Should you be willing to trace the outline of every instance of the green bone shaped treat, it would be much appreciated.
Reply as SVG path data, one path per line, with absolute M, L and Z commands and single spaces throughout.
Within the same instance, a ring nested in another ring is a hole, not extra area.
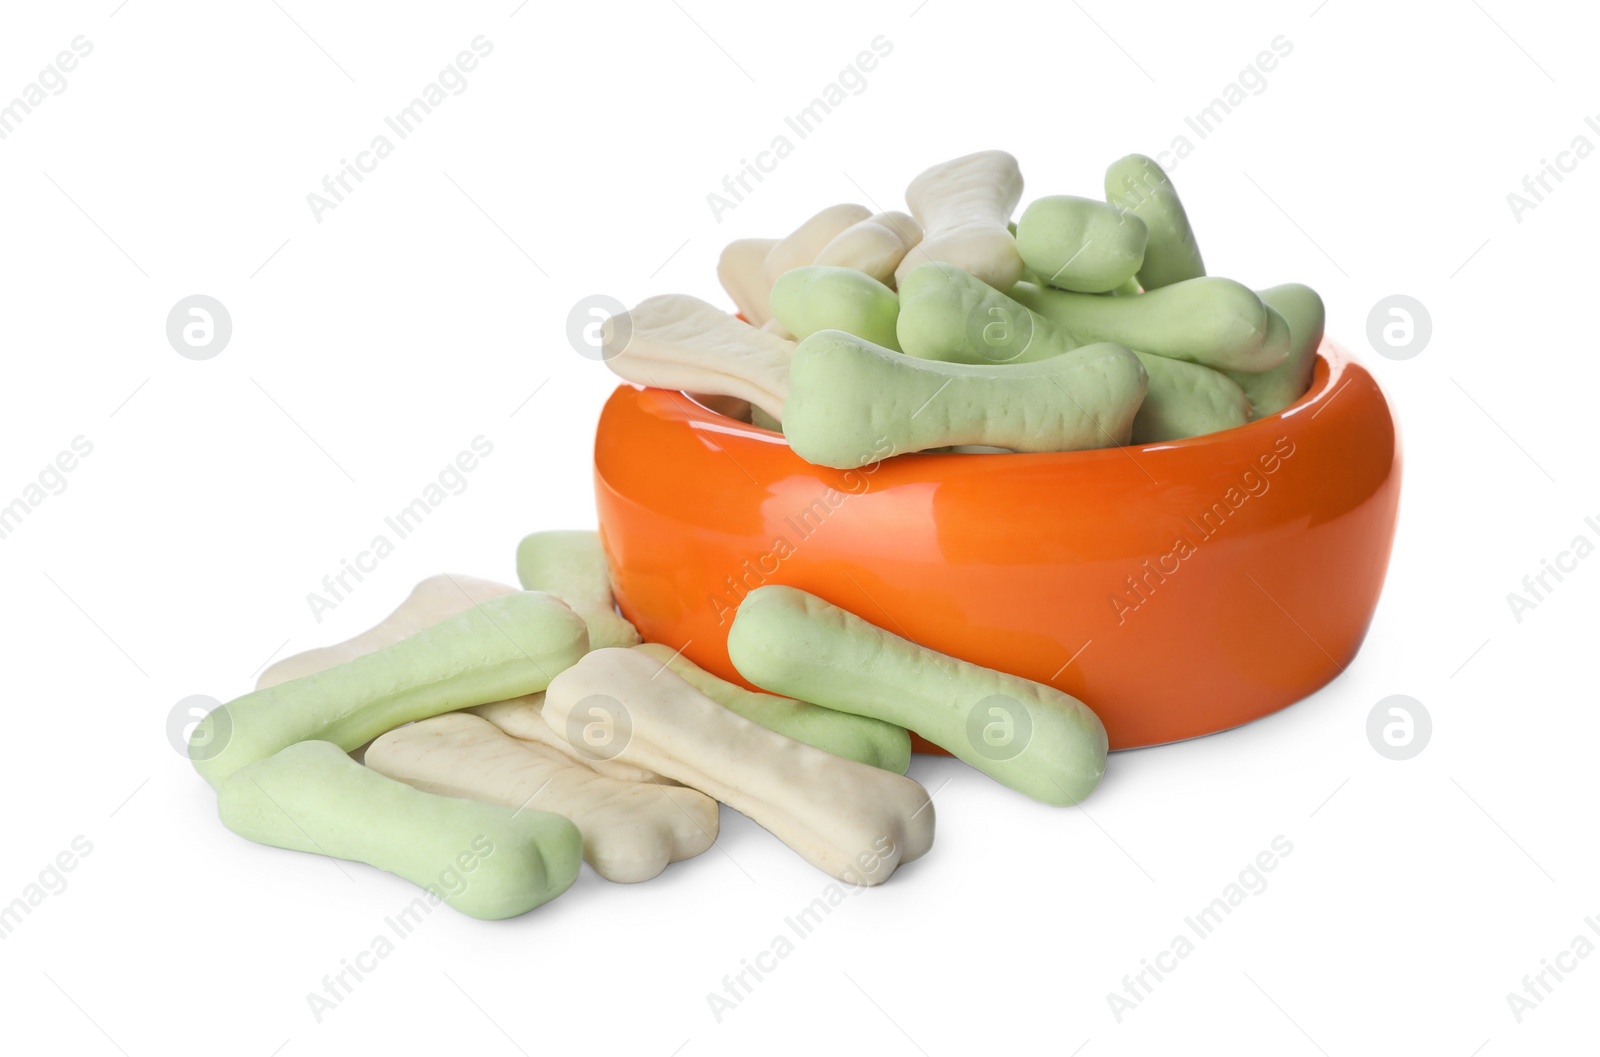
M 897 293 L 882 282 L 851 267 L 808 265 L 785 272 L 773 284 L 770 299 L 772 317 L 799 340 L 823 329 L 844 330 L 884 347 L 900 351 L 896 335 L 896 322 L 900 308 Z
M 1147 444 L 1204 435 L 1244 424 L 1250 419 L 1250 405 L 1241 386 L 1222 373 L 1197 364 L 1136 352 L 1149 375 L 1149 391 L 1133 423 L 1132 443 Z
M 1116 446 L 1129 442 L 1133 419 L 1146 392 L 1147 373 L 1132 351 L 1111 343 L 1094 344 L 1034 363 L 981 366 L 923 360 L 892 352 L 840 331 L 821 331 L 798 345 L 790 370 L 790 390 L 784 413 L 784 433 L 793 450 L 810 463 L 844 469 L 858 467 L 892 455 L 955 445 L 983 445 L 1025 452 L 1065 451 Z
M 900 323 L 905 351 L 919 357 L 972 364 L 1033 362 L 1070 352 L 1076 344 L 1070 335 L 1055 323 L 958 270 L 936 265 L 919 267 L 907 276 Z M 1131 442 L 1142 444 L 1197 436 L 1243 424 L 1249 419 L 1249 404 L 1240 386 L 1219 372 L 1200 365 L 1134 351 L 1148 373 L 1148 390 L 1132 424 Z
M 542 691 L 556 674 L 575 663 L 587 652 L 589 638 L 582 618 L 551 594 L 520 592 L 492 598 L 395 644 L 322 671 L 244 695 L 207 715 L 195 728 L 188 745 L 195 768 L 213 786 L 246 765 L 262 760 L 297 742 L 323 739 L 349 751 L 404 723 L 456 710 Z
M 561 816 L 422 792 L 358 764 L 332 743 L 314 740 L 296 743 L 269 757 L 240 768 L 218 784 L 218 813 L 229 830 L 258 843 L 366 863 L 426 888 L 455 909 L 480 919 L 502 919 L 522 914 L 563 893 L 578 875 L 583 843 L 577 826 Z
M 1097 200 L 1066 195 L 1039 197 L 1027 207 L 1017 224 L 1016 240 L 1019 253 L 1027 267 L 1050 286 L 1078 292 L 1097 293 L 1112 291 L 1137 275 L 1145 258 L 1147 237 L 1145 223 L 1140 217 Z
M 1325 307 L 1319 295 L 1310 287 L 1292 283 L 1259 291 L 1261 299 L 1286 320 L 1291 337 L 1289 357 L 1281 364 L 1262 373 L 1229 372 L 1229 377 L 1241 386 L 1251 405 L 1253 419 L 1277 413 L 1297 401 L 1309 388 L 1325 327 Z
M 922 359 L 971 364 L 1019 364 L 1055 357 L 1078 346 L 1064 330 L 962 270 L 938 262 L 918 266 L 905 276 L 900 288 L 899 347 L 909 355 Z
M 1250 289 L 1235 281 L 1214 277 L 1200 277 L 1149 291 L 1136 296 L 1104 296 L 1055 290 L 1019 281 L 1009 292 L 1012 298 L 1061 326 L 1078 344 L 1113 341 L 1150 354 L 1198 363 L 1221 370 L 1267 370 L 1282 363 L 1287 356 L 1290 342 L 1287 323 Z
M 518 578 L 524 590 L 548 592 L 560 598 L 583 618 L 588 628 L 590 649 L 634 646 L 642 639 L 631 623 L 616 612 L 606 557 L 597 532 L 584 530 L 560 530 L 529 534 L 518 545 L 516 558 Z
M 1137 280 L 1147 291 L 1206 275 L 1203 260 L 1185 210 L 1169 177 L 1154 160 L 1144 155 L 1132 154 L 1116 161 L 1106 171 L 1104 184 L 1107 202 L 1140 218 L 1147 228 L 1148 240 Z
M 741 675 L 765 689 L 905 726 L 1000 782 L 1051 805 L 1078 803 L 1096 787 L 1104 772 L 1108 738 L 1100 719 L 1082 702 L 1048 686 L 965 662 L 905 640 L 817 597 L 789 586 L 765 585 L 749 593 L 740 606 L 729 635 L 729 655 Z
M 679 652 L 652 642 L 634 648 L 658 660 L 701 693 L 731 711 L 764 727 L 832 754 L 903 775 L 908 768 L 911 752 L 909 736 L 904 728 L 879 720 L 837 711 L 790 698 L 746 690 L 696 666 Z

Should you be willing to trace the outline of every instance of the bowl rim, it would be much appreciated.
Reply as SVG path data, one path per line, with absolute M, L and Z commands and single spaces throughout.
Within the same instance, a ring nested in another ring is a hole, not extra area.
M 970 460 L 1004 458 L 1010 466 L 1057 464 L 1072 461 L 1088 461 L 1116 453 L 1161 457 L 1163 452 L 1194 450 L 1233 443 L 1268 432 L 1278 424 L 1304 416 L 1317 417 L 1350 382 L 1349 371 L 1360 362 L 1342 346 L 1325 337 L 1317 350 L 1311 383 L 1301 397 L 1282 410 L 1233 427 L 1183 439 L 1100 448 L 1050 452 L 932 452 L 924 451 L 896 453 L 895 458 L 909 455 L 925 459 L 961 459 L 963 465 L 973 465 Z M 783 434 L 745 422 L 708 407 L 692 393 L 680 390 L 663 390 L 682 398 L 692 412 L 673 415 L 685 423 L 713 429 L 719 433 L 762 443 L 783 442 Z M 621 386 L 641 390 L 654 388 L 626 382 Z

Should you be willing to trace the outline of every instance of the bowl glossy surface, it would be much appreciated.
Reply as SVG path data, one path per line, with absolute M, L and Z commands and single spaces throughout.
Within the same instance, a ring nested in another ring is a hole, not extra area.
M 697 664 L 738 682 L 725 651 L 727 631 L 743 594 L 767 582 L 800 587 L 933 649 L 1055 686 L 1084 700 L 1102 717 L 1113 749 L 1175 741 L 1237 726 L 1299 700 L 1339 674 L 1359 650 L 1382 588 L 1397 519 L 1400 465 L 1394 417 L 1373 376 L 1341 350 L 1325 343 L 1309 393 L 1285 412 L 1231 430 L 1178 442 L 1074 453 L 906 455 L 848 472 L 813 466 L 793 454 L 781 436 L 715 413 L 681 393 L 621 385 L 601 413 L 595 448 L 598 515 L 619 605 L 647 639 L 680 648 Z

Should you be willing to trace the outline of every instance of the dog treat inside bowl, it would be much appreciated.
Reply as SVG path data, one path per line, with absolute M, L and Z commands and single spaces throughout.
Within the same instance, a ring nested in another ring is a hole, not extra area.
M 742 420 L 783 433 L 797 453 L 814 464 L 846 468 L 909 452 L 976 446 L 1015 452 L 1042 452 L 1173 441 L 1224 431 L 1287 407 L 1307 391 L 1321 337 L 1322 302 L 1310 288 L 1292 283 L 1258 294 L 1236 281 L 1205 273 L 1192 227 L 1171 180 L 1148 157 L 1130 154 L 1105 172 L 1106 201 L 1063 194 L 1040 196 L 1011 224 L 1024 185 L 1013 156 L 988 150 L 933 166 L 916 177 L 906 192 L 915 220 L 891 213 L 867 217 L 861 206 L 830 206 L 813 215 L 782 241 L 735 239 L 722 254 L 717 271 L 743 321 L 716 318 L 716 308 L 680 294 L 652 297 L 607 327 L 607 340 L 621 345 L 607 363 L 627 381 L 750 404 Z M 1069 354 L 1109 343 L 1132 353 L 1120 375 L 1104 359 L 1094 386 L 1066 367 Z M 891 355 L 842 354 L 848 344 L 822 335 L 839 330 Z M 922 370 L 899 354 L 912 358 L 991 368 L 990 372 Z M 797 424 L 782 425 L 793 377 L 801 377 Z M 831 353 L 825 370 L 812 362 L 824 347 Z M 1028 365 L 1058 359 L 1053 369 Z M 897 254 L 892 276 L 885 259 Z

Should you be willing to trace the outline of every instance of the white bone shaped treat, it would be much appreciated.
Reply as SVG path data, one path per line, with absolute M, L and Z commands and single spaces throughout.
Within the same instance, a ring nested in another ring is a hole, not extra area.
M 622 782 L 595 773 L 548 747 L 510 736 L 487 720 L 458 711 L 403 726 L 379 737 L 366 751 L 365 766 L 429 793 L 555 813 L 571 820 L 582 833 L 584 858 L 601 876 L 613 882 L 634 883 L 654 878 L 670 863 L 693 857 L 710 848 L 718 833 L 718 806 L 711 798 L 691 788 Z
M 623 315 L 610 317 L 602 326 L 607 349 L 615 336 L 626 335 L 625 344 L 606 361 L 614 372 L 628 381 L 645 386 L 734 397 L 748 401 L 780 420 L 788 390 L 788 370 L 795 343 L 747 324 L 723 310 L 687 295 L 671 294 L 648 298 Z
M 1023 182 L 1015 157 L 1003 151 L 984 151 L 935 165 L 917 176 L 907 188 L 906 201 L 924 230 L 918 249 L 906 256 L 896 268 L 897 283 L 915 266 L 932 261 L 944 262 L 963 269 L 1001 292 L 1007 292 L 1023 274 L 1024 264 L 1006 224 L 1021 197 Z
M 394 644 L 492 598 L 517 592 L 519 588 L 458 574 L 441 574 L 420 581 L 406 599 L 379 624 L 341 643 L 309 650 L 280 660 L 265 669 L 257 679 L 257 688 L 261 689 L 320 672 Z
M 601 775 L 619 781 L 641 784 L 674 785 L 678 783 L 655 772 L 591 750 L 581 750 L 560 732 L 552 729 L 543 717 L 544 692 L 478 706 L 464 710 L 489 722 L 510 736 L 542 745 L 555 751 Z
M 894 286 L 896 269 L 922 237 L 922 228 L 914 218 L 903 212 L 886 212 L 876 214 L 851 226 L 831 240 L 818 254 L 812 263 L 823 266 L 838 266 L 856 269 L 889 286 Z
M 771 285 L 782 274 L 794 268 L 812 264 L 820 252 L 836 237 L 852 226 L 870 217 L 872 213 L 864 207 L 854 204 L 839 204 L 822 209 L 804 222 L 770 251 L 764 262 L 764 271 L 769 290 Z
M 771 281 L 765 276 L 764 263 L 771 250 L 777 246 L 780 240 L 772 239 L 747 238 L 733 241 L 726 246 L 718 261 L 717 274 L 719 281 L 734 303 L 740 314 L 753 326 L 760 327 L 771 319 L 769 304 Z
M 648 654 L 630 649 L 603 649 L 591 653 L 555 677 L 545 695 L 544 717 L 553 730 L 568 729 L 570 717 L 603 702 L 611 712 L 619 705 L 628 719 L 629 735 L 611 747 L 619 759 L 666 774 L 749 816 L 818 868 L 846 882 L 869 885 L 884 882 L 900 863 L 912 861 L 932 847 L 935 815 L 927 791 L 910 778 L 830 754 L 745 719 L 708 698 Z

